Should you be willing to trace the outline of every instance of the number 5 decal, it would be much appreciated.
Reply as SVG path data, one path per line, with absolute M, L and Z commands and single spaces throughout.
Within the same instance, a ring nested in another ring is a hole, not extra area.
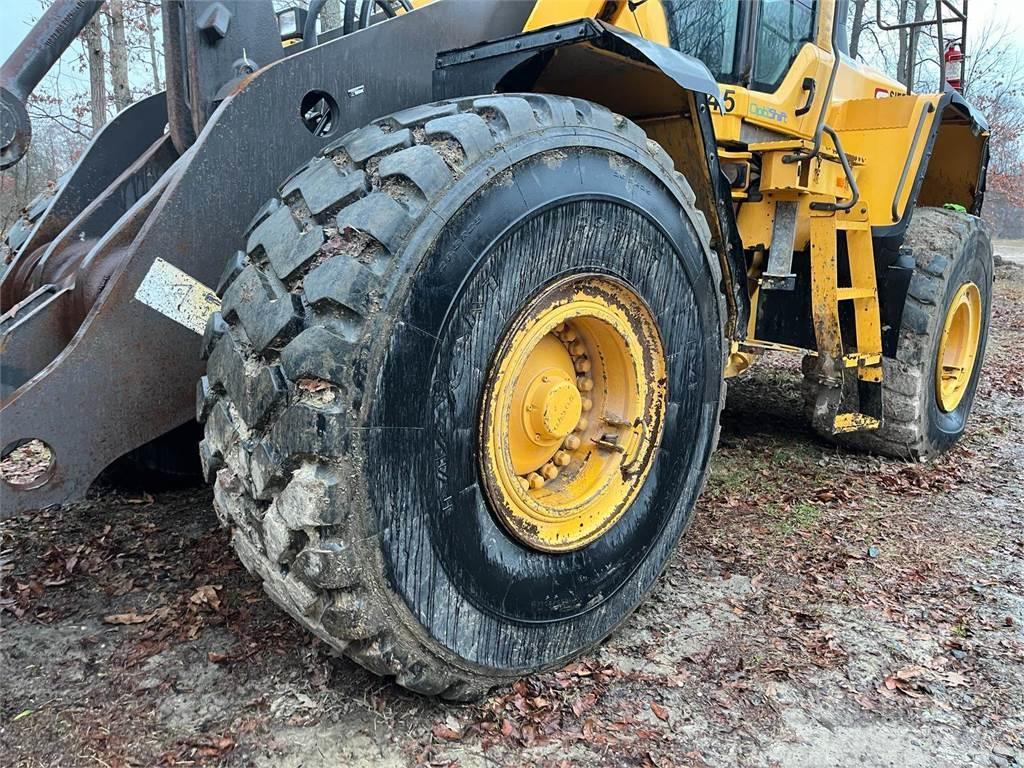
M 736 107 L 735 97 L 736 89 L 725 89 L 721 105 L 718 100 L 714 96 L 709 97 L 709 102 L 712 107 L 726 114 L 733 112 Z

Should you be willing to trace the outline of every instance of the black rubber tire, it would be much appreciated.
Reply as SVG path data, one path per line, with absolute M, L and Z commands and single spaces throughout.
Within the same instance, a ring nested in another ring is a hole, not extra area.
M 347 135 L 289 178 L 253 221 L 246 250 L 231 259 L 222 281 L 223 307 L 210 321 L 204 344 L 210 363 L 199 388 L 198 411 L 206 425 L 201 454 L 220 518 L 231 527 L 234 547 L 274 600 L 319 637 L 362 665 L 418 692 L 454 699 L 474 698 L 500 682 L 565 661 L 599 643 L 630 613 L 653 585 L 689 520 L 718 434 L 724 351 L 720 270 L 708 247 L 710 233 L 691 190 L 663 150 L 631 122 L 589 102 L 549 96 L 507 95 L 432 104 L 397 113 Z M 561 275 L 582 271 L 611 272 L 634 287 L 657 316 L 668 356 L 670 406 L 656 463 L 628 513 L 598 541 L 570 555 L 543 554 L 520 545 L 493 519 L 479 486 L 475 442 L 483 376 L 504 327 L 538 288 Z
M 994 262 L 989 234 L 978 217 L 944 208 L 917 208 L 908 228 L 904 245 L 912 249 L 916 265 L 909 286 L 895 358 L 883 358 L 883 426 L 878 430 L 825 436 L 843 446 L 896 458 L 927 461 L 949 449 L 964 433 L 973 404 L 981 372 L 990 324 Z M 956 292 L 967 282 L 975 282 L 981 294 L 984 316 L 976 363 L 965 393 L 957 408 L 949 413 L 940 410 L 935 391 L 935 376 L 940 338 L 947 311 Z M 812 409 L 820 385 L 810 377 L 804 379 L 805 403 Z

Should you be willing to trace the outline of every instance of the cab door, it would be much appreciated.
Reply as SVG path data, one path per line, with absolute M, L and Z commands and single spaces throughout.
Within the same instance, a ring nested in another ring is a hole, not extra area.
M 695 55 L 707 64 L 721 85 L 720 113 L 716 117 L 716 135 L 720 142 L 752 143 L 771 140 L 774 133 L 778 139 L 813 137 L 833 58 L 830 41 L 833 0 L 665 0 L 664 5 L 671 46 L 684 53 Z

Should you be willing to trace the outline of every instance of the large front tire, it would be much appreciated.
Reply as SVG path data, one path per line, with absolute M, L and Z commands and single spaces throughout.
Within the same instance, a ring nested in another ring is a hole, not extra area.
M 233 546 L 275 601 L 318 636 L 359 663 L 416 691 L 459 699 L 477 695 L 497 683 L 568 660 L 599 643 L 635 608 L 661 572 L 691 516 L 715 442 L 723 396 L 723 316 L 718 268 L 708 248 L 709 232 L 691 191 L 665 153 L 634 124 L 590 102 L 529 94 L 437 103 L 389 116 L 345 137 L 291 177 L 255 219 L 246 249 L 227 266 L 222 314 L 212 317 L 206 339 L 210 362 L 199 392 L 199 416 L 207 423 L 201 453 L 221 517 L 233 530 Z M 620 288 L 653 318 L 664 359 L 636 370 L 661 370 L 657 436 L 646 432 L 645 474 L 621 496 L 627 506 L 558 552 L 544 551 L 503 523 L 481 475 L 482 410 L 496 354 L 531 302 L 567 284 L 587 303 L 608 284 L 603 300 L 614 313 Z

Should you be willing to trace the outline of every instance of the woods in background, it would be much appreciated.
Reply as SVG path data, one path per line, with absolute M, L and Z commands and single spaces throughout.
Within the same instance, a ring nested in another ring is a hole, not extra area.
M 70 58 L 66 56 L 32 97 L 28 106 L 34 129 L 33 149 L 24 162 L 0 175 L 0 236 L 17 218 L 25 204 L 72 165 L 92 135 L 127 104 L 163 89 L 163 50 L 159 0 L 109 0 L 83 33 Z M 968 97 L 987 116 L 993 132 L 986 215 L 997 225 L 997 235 L 1024 237 L 1024 187 L 1024 51 L 1018 38 L 1020 30 L 994 22 L 970 24 L 965 73 Z M 940 49 L 935 28 L 889 32 L 879 28 L 875 0 L 851 0 L 847 28 L 851 57 L 877 68 L 920 91 L 934 91 L 938 86 Z M 883 17 L 890 23 L 934 18 L 935 0 L 881 0 Z M 321 29 L 331 29 L 342 25 L 344 0 L 328 0 L 320 16 Z M 308 4 L 307 0 L 273 0 L 277 9 Z M 959 26 L 946 27 L 947 39 L 959 33 Z M 52 0 L 40 0 L 40 13 Z

